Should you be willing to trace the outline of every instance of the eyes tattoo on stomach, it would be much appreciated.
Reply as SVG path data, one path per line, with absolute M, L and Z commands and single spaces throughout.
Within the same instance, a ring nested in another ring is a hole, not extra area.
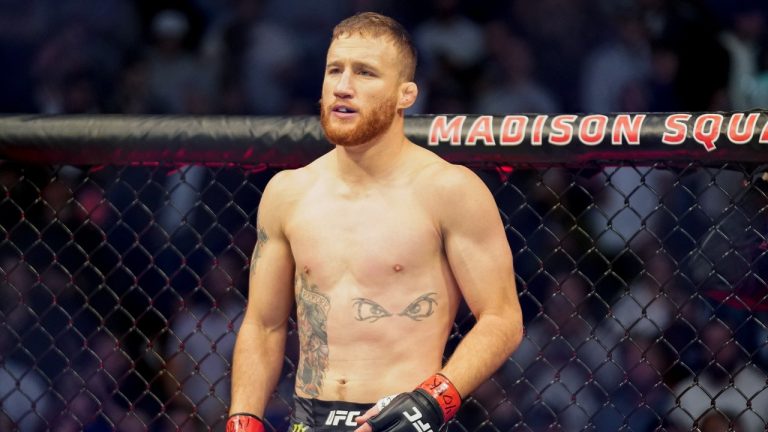
M 438 301 L 433 298 L 438 294 L 434 292 L 430 292 L 422 295 L 414 300 L 400 312 L 397 316 L 407 317 L 415 321 L 421 321 L 434 313 Z M 366 321 L 372 323 L 384 318 L 392 317 L 394 315 L 385 309 L 384 307 L 372 300 L 364 298 L 354 298 L 353 303 L 355 314 L 355 319 L 359 321 Z

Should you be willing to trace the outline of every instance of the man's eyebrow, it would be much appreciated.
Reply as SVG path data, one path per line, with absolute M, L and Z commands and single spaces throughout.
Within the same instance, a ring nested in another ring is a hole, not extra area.
M 366 68 L 378 71 L 380 70 L 380 68 L 370 63 L 362 61 L 353 61 L 351 65 L 354 68 Z M 326 68 L 343 66 L 344 62 L 339 60 L 332 61 L 326 64 Z

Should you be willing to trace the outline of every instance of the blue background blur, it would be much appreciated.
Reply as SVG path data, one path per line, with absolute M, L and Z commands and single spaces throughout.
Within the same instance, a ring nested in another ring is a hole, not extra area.
M 667 111 L 740 110 L 765 106 L 768 99 L 768 59 L 765 26 L 768 3 L 755 0 L 488 0 L 484 1 L 438 0 L 411 2 L 388 0 L 161 0 L 0 0 L 0 113 L 281 114 L 316 114 L 325 54 L 331 30 L 338 21 L 358 11 L 371 10 L 385 13 L 401 21 L 414 36 L 420 55 L 418 80 L 422 96 L 410 113 L 458 113 Z

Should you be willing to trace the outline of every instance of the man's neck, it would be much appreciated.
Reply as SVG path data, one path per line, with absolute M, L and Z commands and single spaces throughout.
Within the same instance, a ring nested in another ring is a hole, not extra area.
M 370 142 L 355 146 L 336 146 L 335 155 L 336 168 L 340 178 L 346 183 L 353 185 L 362 185 L 368 182 L 381 180 L 386 178 L 393 173 L 400 161 L 402 153 L 405 151 L 408 141 L 404 135 L 388 133 Z

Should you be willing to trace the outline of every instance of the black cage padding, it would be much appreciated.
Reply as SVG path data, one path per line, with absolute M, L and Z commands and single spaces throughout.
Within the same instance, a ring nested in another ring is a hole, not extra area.
M 405 126 L 407 136 L 416 143 L 429 148 L 453 163 L 581 163 L 594 160 L 615 161 L 625 160 L 714 161 L 768 162 L 768 114 L 763 111 L 729 113 L 630 113 L 606 115 L 449 115 L 422 115 L 406 117 Z M 306 164 L 332 147 L 325 139 L 317 116 L 276 117 L 174 116 L 102 116 L 74 115 L 70 116 L 0 116 L 0 158 L 45 163 L 103 164 L 108 163 L 210 163 L 269 164 L 276 167 L 292 167 Z

